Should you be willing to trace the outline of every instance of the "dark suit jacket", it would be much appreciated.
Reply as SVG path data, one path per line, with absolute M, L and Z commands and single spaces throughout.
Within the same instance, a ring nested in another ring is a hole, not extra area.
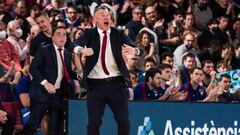
M 74 44 L 79 45 L 83 47 L 85 46 L 88 48 L 92 48 L 95 54 L 86 58 L 86 63 L 83 68 L 83 77 L 82 84 L 81 86 L 86 89 L 88 89 L 87 82 L 86 84 L 86 79 L 89 74 L 96 64 L 98 60 L 100 49 L 100 37 L 96 27 L 91 29 L 86 29 L 83 36 L 82 36 L 77 40 L 74 43 Z M 127 85 L 130 86 L 131 84 L 130 77 L 128 71 L 128 70 L 122 56 L 122 47 L 124 43 L 133 47 L 138 47 L 136 43 L 133 41 L 127 36 L 126 36 L 121 32 L 114 28 L 111 28 L 110 39 L 112 51 L 114 57 L 118 68 L 125 80 Z M 142 49 L 139 48 L 142 54 Z
M 42 102 L 47 102 L 49 98 L 49 94 L 50 95 L 44 87 L 44 86 L 40 84 L 45 78 L 49 83 L 50 83 L 54 85 L 56 81 L 58 75 L 57 58 L 55 49 L 52 43 L 39 48 L 36 54 L 36 57 L 33 59 L 29 70 L 32 76 L 33 76 L 32 85 L 30 89 L 30 97 L 37 101 Z M 72 71 L 71 67 L 72 53 L 71 53 L 65 49 L 64 52 L 64 60 L 67 67 L 68 72 L 71 78 L 76 79 L 76 74 Z M 64 78 L 62 81 L 65 85 L 70 87 L 71 84 L 68 84 Z

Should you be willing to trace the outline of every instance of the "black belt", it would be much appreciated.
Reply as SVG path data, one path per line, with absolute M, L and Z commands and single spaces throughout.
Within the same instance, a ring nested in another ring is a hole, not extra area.
M 103 78 L 95 79 L 91 78 L 87 78 L 87 82 L 93 83 L 97 83 L 112 82 L 116 82 L 123 81 L 123 76 L 114 76 L 116 77 Z

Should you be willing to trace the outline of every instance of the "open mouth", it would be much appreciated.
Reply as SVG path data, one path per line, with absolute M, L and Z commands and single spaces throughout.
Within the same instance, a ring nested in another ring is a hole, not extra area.
M 109 25 L 109 22 L 104 22 L 104 25 L 107 26 Z

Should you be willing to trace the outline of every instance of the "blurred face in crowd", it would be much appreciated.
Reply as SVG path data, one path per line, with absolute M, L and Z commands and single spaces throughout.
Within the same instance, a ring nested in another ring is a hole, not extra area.
M 67 35 L 66 30 L 62 28 L 58 28 L 53 34 L 52 39 L 53 43 L 57 46 L 61 48 L 63 48 L 67 40 Z
M 182 24 L 183 23 L 183 19 L 184 19 L 183 15 L 179 14 L 174 14 L 174 20 L 179 23 Z
M 160 73 L 156 73 L 153 78 L 151 77 L 149 77 L 149 82 L 152 86 L 156 88 L 156 87 L 160 87 L 161 81 L 161 74 Z
M 161 71 L 162 72 L 161 76 L 164 81 L 169 81 L 171 79 L 172 73 L 172 69 L 170 68 L 166 68 Z
M 186 16 L 184 21 L 185 25 L 189 26 L 193 26 L 194 20 L 194 19 L 193 15 L 189 15 L 191 14 L 187 15 Z
M 110 28 L 110 24 L 111 20 L 110 13 L 108 9 L 99 9 L 95 12 L 94 17 L 94 22 L 95 22 L 97 27 L 104 31 L 106 31 Z
M 184 39 L 184 44 L 188 46 L 192 46 L 194 41 L 194 35 L 189 33 L 189 34 L 186 35 Z
M 141 18 L 143 13 L 142 9 L 138 8 L 137 8 L 133 10 L 132 13 L 133 20 L 139 22 L 141 21 Z
M 195 68 L 196 64 L 195 58 L 193 57 L 188 57 L 183 61 L 185 62 L 183 62 L 185 67 L 190 70 Z
M 218 74 L 219 73 L 228 71 L 227 70 L 227 68 L 225 64 L 221 64 L 217 69 Z
M 203 78 L 202 79 L 203 75 L 203 71 L 199 69 L 194 69 L 193 73 L 190 75 L 191 81 L 193 81 L 195 83 L 200 83 L 201 82 Z
M 205 63 L 205 65 L 203 65 L 203 72 L 206 74 L 210 74 L 210 72 L 214 70 L 214 64 L 212 63 Z
M 173 65 L 173 58 L 169 56 L 168 56 L 161 62 L 164 64 Z
M 130 78 L 133 83 L 139 82 L 138 81 L 138 79 L 136 75 L 137 74 L 129 73 L 130 74 Z
M 154 7 L 150 6 L 146 8 L 145 11 L 145 15 L 147 20 L 151 22 L 156 22 L 157 20 L 157 12 Z
M 155 67 L 155 64 L 152 62 L 146 62 L 145 65 L 145 71 L 149 70 L 151 68 Z
M 229 19 L 225 17 L 221 17 L 219 20 L 219 28 L 222 30 L 224 30 L 228 27 Z
M 67 18 L 71 21 L 73 21 L 77 20 L 78 16 L 78 13 L 76 9 L 72 7 L 68 7 L 70 8 L 67 8 Z
M 240 20 L 237 20 L 233 25 L 233 29 L 236 30 L 236 29 L 240 29 Z
M 84 34 L 82 30 L 80 29 L 79 28 L 75 34 L 75 39 L 78 39 L 79 38 Z
M 26 11 L 26 7 L 24 2 L 23 1 L 19 1 L 16 6 L 15 11 L 16 15 L 19 16 L 24 17 L 26 12 L 24 11 Z
M 38 25 L 41 30 L 41 31 L 46 32 L 52 31 L 51 30 L 51 25 L 49 21 L 49 18 L 42 15 L 43 16 L 41 16 L 37 18 L 36 17 L 36 21 Z
M 219 85 L 224 87 L 224 90 L 229 90 L 230 86 L 231 86 L 231 82 L 230 78 L 224 77 L 223 76 L 219 84 Z
M 142 43 L 144 47 L 145 47 L 149 46 L 150 40 L 149 35 L 145 33 L 144 32 L 142 39 Z
M 11 34 L 8 36 L 14 36 L 16 38 L 20 38 L 21 37 L 23 32 L 21 28 L 21 24 L 16 21 L 10 21 L 12 22 L 9 22 L 13 24 L 9 27 L 8 25 L 9 34 Z
M 238 58 L 240 58 L 240 47 L 239 47 L 235 49 L 235 56 Z
M 33 18 L 35 18 L 35 15 L 40 12 L 38 11 L 40 10 L 34 9 L 33 8 L 30 12 L 30 16 Z

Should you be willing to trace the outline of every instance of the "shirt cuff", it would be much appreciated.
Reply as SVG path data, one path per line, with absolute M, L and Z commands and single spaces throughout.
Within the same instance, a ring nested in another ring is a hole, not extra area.
M 80 50 L 81 49 L 84 47 L 76 46 L 73 51 L 74 53 L 78 54 Z
M 47 83 L 47 80 L 45 79 L 39 84 L 44 85 Z

